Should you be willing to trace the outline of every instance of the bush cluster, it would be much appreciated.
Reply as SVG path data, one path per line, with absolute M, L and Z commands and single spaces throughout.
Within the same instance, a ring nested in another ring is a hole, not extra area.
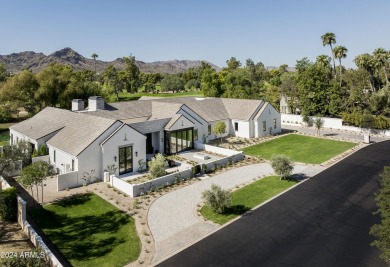
M 343 121 L 349 124 L 354 126 L 359 127 L 361 126 L 363 114 L 356 112 L 352 112 L 354 113 L 343 113 L 342 116 Z M 390 127 L 390 119 L 382 115 L 376 115 L 378 116 L 373 116 L 373 128 L 381 130 L 389 129 Z
M 0 190 L 0 219 L 3 221 L 16 221 L 17 217 L 17 193 L 16 188 L 12 187 L 4 190 Z
M 380 256 L 386 263 L 390 264 L 390 166 L 386 166 L 383 172 L 380 176 L 382 177 L 380 184 L 381 184 L 381 188 L 380 193 L 376 196 L 376 200 L 378 208 L 378 212 L 381 218 L 381 222 L 373 226 L 370 231 L 370 234 L 374 236 L 375 238 L 371 245 L 378 247 L 382 253 Z
M 210 189 L 202 192 L 202 198 L 211 209 L 215 212 L 220 214 L 224 212 L 231 202 L 232 195 L 230 191 L 222 189 L 219 185 L 212 184 Z

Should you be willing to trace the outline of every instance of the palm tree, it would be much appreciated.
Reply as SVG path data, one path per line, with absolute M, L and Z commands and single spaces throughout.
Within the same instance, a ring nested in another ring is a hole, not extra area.
M 372 91 L 376 90 L 375 89 L 374 78 L 373 80 L 374 72 L 374 61 L 373 57 L 369 54 L 368 53 L 364 53 L 364 54 L 357 55 L 354 60 L 355 64 L 360 68 L 365 70 L 369 73 L 370 79 L 369 83 Z
M 316 57 L 316 62 L 317 64 L 322 66 L 323 67 L 328 68 L 326 67 L 330 67 L 330 62 L 331 58 L 329 56 L 325 55 L 320 55 Z
M 335 58 L 334 56 L 332 44 L 335 44 L 336 42 L 336 37 L 334 33 L 328 32 L 321 36 L 323 46 L 329 45 L 331 50 L 333 62 L 334 72 L 335 77 L 336 77 L 336 73 Z
M 340 77 L 340 87 L 342 84 L 342 67 L 341 60 L 342 58 L 346 58 L 347 56 L 348 49 L 346 47 L 342 46 L 336 46 L 333 50 L 334 56 L 338 59 L 339 59 Z
M 390 56 L 390 55 L 389 51 L 388 51 L 383 48 L 376 48 L 373 53 L 375 64 L 378 68 L 383 68 L 384 76 L 385 74 L 386 85 L 388 85 L 389 84 L 387 72 L 387 66 L 389 62 Z
M 100 57 L 95 53 L 94 53 L 90 56 L 94 59 L 95 71 L 95 76 L 96 74 L 96 58 Z

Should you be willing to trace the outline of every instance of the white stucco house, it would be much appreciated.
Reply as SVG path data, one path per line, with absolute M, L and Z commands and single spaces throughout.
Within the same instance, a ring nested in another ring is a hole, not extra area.
M 229 135 L 250 138 L 281 133 L 281 122 L 279 112 L 268 103 L 260 100 L 253 100 L 214 98 L 193 98 L 195 97 L 141 99 L 137 101 L 110 103 L 105 103 L 103 98 L 95 96 L 88 99 L 88 108 L 84 109 L 84 101 L 76 99 L 72 101 L 72 110 L 48 107 L 29 119 L 10 127 L 10 142 L 14 143 L 23 139 L 31 143 L 33 149 L 38 149 L 43 145 L 47 146 L 49 153 L 50 163 L 55 166 L 60 174 L 74 172 L 80 177 L 86 172 L 95 171 L 95 176 L 101 179 L 105 169 L 111 165 L 117 166 L 116 175 L 119 177 L 138 170 L 140 160 L 146 161 L 147 157 L 156 153 L 173 154 L 194 148 L 194 142 L 201 142 L 218 138 L 213 133 L 214 124 L 219 121 L 225 122 L 227 126 L 227 131 L 225 135 Z M 83 182 L 79 179 L 79 186 Z

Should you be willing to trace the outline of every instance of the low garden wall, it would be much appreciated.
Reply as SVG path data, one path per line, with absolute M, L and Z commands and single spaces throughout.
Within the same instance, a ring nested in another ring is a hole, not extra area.
M 244 155 L 242 151 L 236 151 L 204 144 L 195 143 L 195 148 L 222 155 L 226 156 L 217 160 L 204 164 L 200 164 L 182 171 L 169 174 L 146 182 L 138 184 L 131 184 L 111 175 L 109 181 L 104 180 L 110 184 L 110 185 L 132 197 L 137 197 L 143 193 L 162 186 L 166 186 L 172 184 L 177 180 L 188 179 L 194 177 L 193 168 L 197 167 L 201 169 L 201 173 L 209 172 L 219 166 L 225 165 L 239 161 L 244 159 Z
M 65 189 L 69 188 L 78 187 L 80 184 L 79 185 L 78 172 L 76 171 L 72 172 L 70 172 L 65 174 L 61 174 L 57 175 L 57 191 L 65 190 Z
M 130 184 L 123 180 L 116 177 L 114 176 L 116 175 L 111 175 L 109 180 L 109 184 L 122 192 L 127 194 L 132 197 L 134 197 L 134 189 L 132 184 Z
M 49 163 L 51 162 L 49 162 L 50 160 L 50 156 L 48 155 L 44 155 L 46 156 L 41 156 L 32 158 L 32 163 L 38 162 L 39 161 L 43 161 Z
M 177 180 L 187 179 L 193 177 L 192 170 L 190 167 L 189 169 L 182 171 L 169 174 L 149 181 L 141 184 L 133 184 L 133 192 L 134 196 L 138 196 L 145 192 L 149 191 L 155 188 L 172 184 Z
M 23 231 L 28 237 L 35 247 L 40 247 L 45 253 L 55 267 L 61 267 L 63 266 L 60 262 L 47 246 L 39 235 L 29 223 L 26 218 L 26 203 L 19 195 L 18 197 L 18 222 L 22 228 Z
M 194 144 L 194 148 L 203 150 L 214 153 L 223 155 L 228 157 L 231 156 L 235 155 L 242 154 L 242 152 L 219 147 L 214 146 L 196 142 Z
M 17 213 L 17 220 L 23 231 L 28 237 L 35 247 L 40 247 L 44 251 L 51 261 L 54 267 L 61 267 L 63 266 L 60 262 L 47 246 L 42 239 L 37 233 L 27 220 L 26 211 L 26 203 L 18 194 L 17 199 L 17 206 L 18 204 Z M 8 183 L 4 178 L 0 176 L 0 180 L 2 187 L 2 189 L 10 188 L 11 187 Z

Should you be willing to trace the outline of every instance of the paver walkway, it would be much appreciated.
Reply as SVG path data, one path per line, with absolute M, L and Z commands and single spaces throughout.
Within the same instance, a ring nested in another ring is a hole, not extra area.
M 172 192 L 161 197 L 154 202 L 151 206 L 148 213 L 148 223 L 156 245 L 156 253 L 153 261 L 157 261 L 165 256 L 206 235 L 221 226 L 210 222 L 202 221 L 194 215 L 197 207 L 197 204 L 201 202 L 201 192 L 210 188 L 212 183 L 219 185 L 225 189 L 230 189 L 259 177 L 271 175 L 274 173 L 269 163 L 261 163 L 259 164 L 250 165 L 231 170 L 223 173 L 203 180 L 199 182 Z M 293 173 L 303 173 L 310 177 L 322 171 L 325 167 L 300 164 L 295 166 Z

